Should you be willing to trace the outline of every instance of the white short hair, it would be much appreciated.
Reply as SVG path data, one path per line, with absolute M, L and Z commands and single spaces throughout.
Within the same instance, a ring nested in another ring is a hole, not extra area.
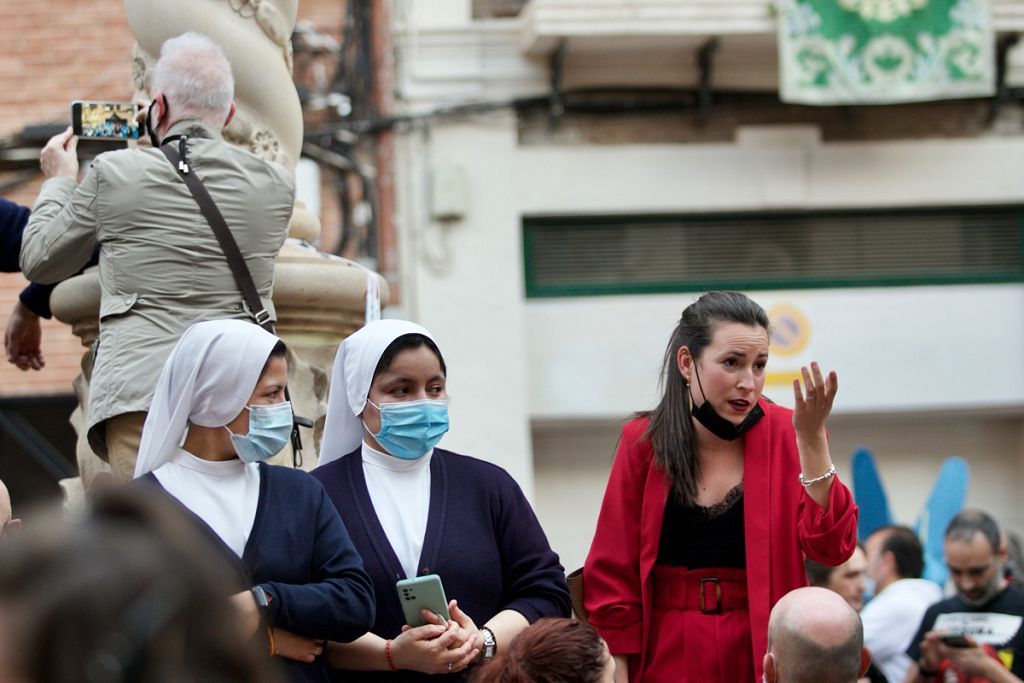
M 165 41 L 161 47 L 160 56 L 153 69 L 151 87 L 152 93 L 161 92 L 167 97 L 172 115 L 176 120 L 187 117 L 196 117 L 221 125 L 228 114 L 234 95 L 234 82 L 230 63 L 225 53 L 216 43 L 206 36 L 195 32 L 188 32 Z

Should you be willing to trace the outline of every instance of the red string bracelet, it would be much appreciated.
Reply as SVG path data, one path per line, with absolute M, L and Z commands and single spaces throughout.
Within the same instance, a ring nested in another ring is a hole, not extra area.
M 388 639 L 385 644 L 385 656 L 389 667 L 392 672 L 397 672 L 398 670 L 394 663 L 391 653 L 391 645 L 392 641 Z
M 270 656 L 274 656 L 278 655 L 278 652 L 272 627 L 267 626 L 266 631 L 268 636 L 269 652 Z

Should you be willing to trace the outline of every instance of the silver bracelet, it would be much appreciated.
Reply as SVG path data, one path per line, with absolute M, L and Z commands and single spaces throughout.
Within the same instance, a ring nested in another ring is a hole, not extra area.
M 834 464 L 832 464 L 826 473 L 818 477 L 809 480 L 805 478 L 802 472 L 799 475 L 800 484 L 805 488 L 817 483 L 830 479 L 836 475 L 836 470 Z

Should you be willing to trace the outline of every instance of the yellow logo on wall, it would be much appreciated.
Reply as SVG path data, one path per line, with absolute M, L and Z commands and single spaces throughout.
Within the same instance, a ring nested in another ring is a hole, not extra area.
M 806 317 L 794 306 L 784 304 L 775 307 L 768 312 L 771 329 L 771 341 L 770 354 L 777 356 L 792 356 L 797 354 L 805 348 L 810 338 L 810 324 Z
M 790 357 L 799 354 L 808 344 L 811 334 L 810 324 L 806 316 L 794 306 L 787 304 L 781 304 L 768 311 L 771 330 L 770 353 L 772 357 Z M 790 370 L 773 371 L 766 373 L 766 383 L 770 385 L 791 385 L 794 378 L 799 377 L 799 368 Z

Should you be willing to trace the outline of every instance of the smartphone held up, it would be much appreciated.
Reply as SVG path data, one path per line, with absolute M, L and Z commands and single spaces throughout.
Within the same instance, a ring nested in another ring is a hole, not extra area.
M 139 105 L 129 102 L 74 101 L 71 105 L 73 134 L 85 139 L 118 141 L 137 140 L 142 132 L 138 115 L 141 109 Z

